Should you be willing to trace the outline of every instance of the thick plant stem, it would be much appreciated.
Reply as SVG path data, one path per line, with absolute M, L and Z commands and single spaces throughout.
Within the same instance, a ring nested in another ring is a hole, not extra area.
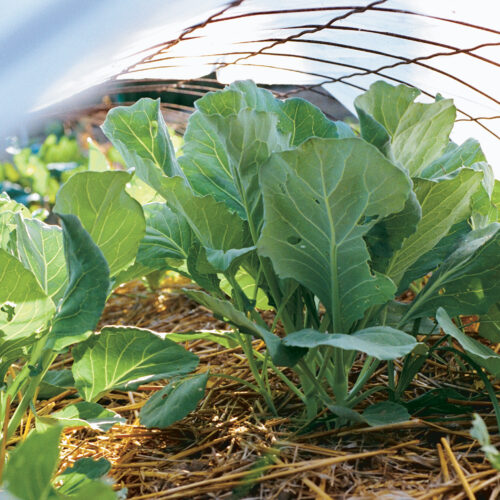
M 348 391 L 348 384 L 344 362 L 344 351 L 338 348 L 334 348 L 333 356 L 334 358 L 334 368 L 335 380 L 334 385 L 332 388 L 334 392 L 337 405 L 343 405 L 347 399 Z

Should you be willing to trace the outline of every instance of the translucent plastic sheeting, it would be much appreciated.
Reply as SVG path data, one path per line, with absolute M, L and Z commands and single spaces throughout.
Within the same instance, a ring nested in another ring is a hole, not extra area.
M 0 94 L 2 101 L 8 99 L 17 119 L 19 111 L 46 106 L 110 79 L 192 79 L 216 72 L 218 80 L 223 83 L 248 78 L 267 84 L 293 84 L 326 89 L 352 111 L 352 100 L 375 80 L 384 79 L 392 84 L 405 83 L 422 89 L 422 100 L 432 100 L 438 92 L 454 99 L 458 110 L 458 120 L 452 138 L 458 143 L 471 136 L 480 141 L 490 162 L 500 178 L 500 7 L 495 0 L 404 0 L 352 1 L 240 0 L 232 2 L 209 0 L 203 2 L 185 1 L 149 1 L 146 9 L 144 2 L 127 0 L 85 3 L 66 0 L 53 0 L 41 7 L 35 2 L 23 2 L 31 5 L 31 9 L 0 23 L 1 36 L 8 41 L 20 35 L 16 29 L 31 16 L 43 29 L 18 45 L 7 44 L 11 70 L 6 71 L 3 62 Z M 36 17 L 34 11 L 44 12 L 40 19 Z M 11 28 L 3 37 L 5 23 Z M 48 16 L 50 8 L 55 15 Z

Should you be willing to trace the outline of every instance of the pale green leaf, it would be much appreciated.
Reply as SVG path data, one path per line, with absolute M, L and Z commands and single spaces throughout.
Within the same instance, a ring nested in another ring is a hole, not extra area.
M 363 220 L 374 216 L 383 217 L 402 210 L 411 191 L 411 182 L 405 172 L 386 160 L 376 148 L 359 139 L 311 139 L 294 150 L 273 155 L 262 169 L 261 174 L 264 195 L 265 225 L 258 245 L 259 253 L 271 259 L 275 270 L 281 278 L 293 278 L 317 295 L 333 319 L 336 331 L 347 331 L 355 320 L 359 319 L 370 306 L 391 300 L 395 291 L 394 284 L 385 276 L 372 274 L 368 264 L 369 255 L 363 238 L 374 223 Z
M 470 167 L 475 163 L 484 161 L 486 160 L 480 146 L 479 142 L 474 139 L 468 139 L 460 146 L 452 142 L 449 143 L 442 156 L 431 163 L 421 172 L 420 176 L 424 178 L 438 178 L 448 174 L 464 166 Z
M 156 189 L 150 186 L 142 180 L 136 175 L 133 175 L 129 182 L 127 183 L 126 187 L 126 191 L 130 196 L 136 200 L 142 205 L 150 203 L 159 202 L 163 202 L 165 201 L 163 197 L 157 193 Z
M 419 257 L 418 260 L 407 269 L 399 285 L 398 294 L 403 292 L 408 289 L 409 284 L 414 281 L 422 278 L 435 269 L 455 250 L 471 230 L 471 228 L 467 220 L 464 220 L 452 226 L 447 235 L 443 238 L 430 250 Z
M 21 262 L 5 251 L 0 249 L 0 330 L 1 334 L 0 343 L 0 352 L 5 347 L 4 343 L 8 341 L 16 341 L 31 336 L 47 324 L 55 312 L 55 307 L 51 299 L 45 294 L 32 272 L 26 269 Z
M 268 310 L 272 309 L 268 301 L 266 294 L 259 287 L 256 291 L 256 284 L 255 280 L 248 272 L 241 268 L 235 273 L 235 278 L 241 289 L 250 300 L 256 300 L 255 307 L 262 310 Z M 232 288 L 226 277 L 221 278 L 220 286 L 221 290 L 228 295 L 231 296 L 232 292 Z
M 376 326 L 357 331 L 350 335 L 339 333 L 329 334 L 310 329 L 303 330 L 291 333 L 283 339 L 283 343 L 288 346 L 307 348 L 313 348 L 321 346 L 330 346 L 345 350 L 355 351 L 359 351 L 381 360 L 390 360 L 405 356 L 414 350 L 417 345 L 417 343 L 414 337 L 402 331 L 386 326 Z
M 110 166 L 109 165 L 106 157 L 97 144 L 90 138 L 88 140 L 88 170 L 93 171 L 100 172 L 110 170 Z
M 125 192 L 125 187 L 131 176 L 124 171 L 109 171 L 107 172 L 82 172 L 71 177 L 60 189 L 54 209 L 57 213 L 76 215 L 106 258 L 110 269 L 110 275 L 114 276 L 131 265 L 134 261 L 141 240 L 145 233 L 145 221 L 141 206 Z
M 135 390 L 139 385 L 152 381 L 171 377 L 187 373 L 195 369 L 199 361 L 196 356 L 170 340 L 161 338 L 158 334 L 148 330 L 131 327 L 104 327 L 100 333 L 89 339 L 86 343 L 77 345 L 73 350 L 74 363 L 72 368 L 76 387 L 81 396 L 87 401 L 93 402 L 98 400 L 105 394 L 113 389 L 120 388 L 128 390 Z
M 355 135 L 348 125 L 342 122 L 334 122 L 326 118 L 321 110 L 306 100 L 299 98 L 292 98 L 280 103 L 281 112 L 289 119 L 287 121 L 280 115 L 280 128 L 286 132 L 290 131 L 290 145 L 295 146 L 300 144 L 311 137 L 332 138 L 342 138 L 355 137 Z
M 170 176 L 183 175 L 177 163 L 173 146 L 160 109 L 160 100 L 154 100 L 145 97 L 130 107 L 115 107 L 109 112 L 103 125 L 102 130 L 121 155 L 129 168 L 135 168 L 136 175 L 150 186 L 162 194 L 161 187 L 163 180 Z
M 228 251 L 232 251 L 234 255 L 222 256 L 222 261 L 219 261 L 220 255 L 216 254 L 211 264 L 225 263 L 240 255 L 238 250 L 245 249 L 249 246 L 249 232 L 247 224 L 236 214 L 231 212 L 225 204 L 217 201 L 211 196 L 195 196 L 179 177 L 168 178 L 168 204 L 178 215 L 189 224 L 194 235 L 201 243 L 205 249 Z M 220 269 L 221 273 L 226 269 Z
M 50 226 L 35 219 L 25 219 L 20 214 L 16 214 L 17 248 L 19 258 L 26 268 L 32 272 L 43 290 L 57 305 L 65 290 L 68 280 L 63 244 L 63 237 L 61 229 L 56 226 Z
M 50 346 L 55 350 L 59 350 L 75 342 L 85 339 L 95 329 L 102 313 L 107 297 L 110 284 L 109 277 L 109 269 L 105 258 L 88 233 L 84 229 L 76 216 L 58 214 L 61 219 L 63 227 L 64 248 L 68 270 L 69 282 L 54 320 L 49 339 Z
M 152 268 L 166 268 L 166 259 L 178 259 L 185 260 L 191 246 L 192 236 L 192 232 L 190 227 L 184 217 L 175 213 L 166 205 L 162 203 L 153 203 L 143 206 L 146 223 L 146 233 L 140 244 L 137 259 L 139 263 Z
M 442 307 L 452 316 L 461 315 L 474 315 L 487 313 L 491 306 L 500 299 L 500 223 L 493 223 L 487 227 L 470 232 L 458 247 L 431 276 L 428 282 L 415 299 L 410 311 L 409 319 L 418 317 L 433 316 L 438 307 Z
M 414 188 L 422 210 L 422 215 L 415 232 L 405 239 L 400 249 L 395 252 L 387 269 L 386 273 L 398 286 L 406 271 L 423 255 L 435 247 L 438 242 L 449 233 L 450 229 L 457 223 L 467 218 L 471 213 L 470 201 L 473 194 L 479 189 L 482 178 L 482 173 L 464 167 L 456 175 L 432 180 L 416 179 Z
M 488 460 L 495 469 L 500 470 L 500 453 L 496 447 L 491 442 L 487 427 L 483 419 L 478 414 L 474 414 L 474 418 L 470 432 L 471 437 L 477 440 L 481 446 L 481 450 L 485 453 Z
M 432 162 L 441 156 L 449 143 L 449 136 L 455 120 L 456 110 L 451 100 L 442 99 L 430 104 L 412 102 L 421 93 L 416 89 L 402 85 L 392 86 L 381 80 L 371 85 L 369 91 L 356 98 L 355 106 L 360 118 L 361 133 L 364 138 L 392 157 L 406 168 L 412 177 L 419 176 L 424 169 Z
M 204 373 L 187 378 L 174 381 L 153 395 L 142 408 L 140 412 L 140 422 L 147 428 L 166 428 L 183 418 L 196 408 L 199 402 L 203 397 L 205 393 L 205 389 L 208 378 L 208 371 Z

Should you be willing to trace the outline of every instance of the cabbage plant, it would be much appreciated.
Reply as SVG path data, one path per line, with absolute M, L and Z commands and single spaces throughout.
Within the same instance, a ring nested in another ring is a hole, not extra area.
M 425 336 L 441 327 L 445 335 L 457 341 L 468 360 L 496 375 L 500 372 L 499 355 L 467 335 L 449 318 L 472 314 L 490 318 L 480 328 L 492 336 L 499 320 L 500 274 L 498 203 L 499 187 L 477 141 L 470 139 L 459 146 L 448 139 L 457 113 L 451 100 L 439 97 L 432 103 L 414 102 L 419 93 L 416 89 L 377 82 L 354 102 L 361 126 L 359 135 L 344 123 L 330 121 L 320 110 L 305 100 L 294 98 L 282 101 L 246 80 L 200 98 L 187 126 L 182 156 L 176 158 L 157 100 L 142 99 L 134 105 L 110 110 L 102 129 L 137 177 L 154 189 L 163 201 L 143 205 L 147 229 L 129 276 L 157 269 L 173 269 L 193 279 L 204 291 L 187 290 L 186 294 L 234 326 L 234 337 L 245 351 L 259 391 L 272 411 L 276 410 L 266 373 L 272 369 L 304 404 L 311 419 L 325 406 L 342 418 L 379 423 L 405 417 L 405 410 L 392 403 L 369 407 L 362 416 L 352 410 L 375 391 L 388 390 L 390 399 L 397 402 L 427 357 L 438 348 L 426 345 Z M 381 362 L 387 360 L 389 385 L 366 389 L 366 384 Z M 258 312 L 263 303 L 275 310 L 275 321 L 268 326 Z M 393 360 L 404 357 L 404 368 L 397 382 L 394 377 Z M 411 303 L 396 300 L 410 286 L 416 293 Z M 354 377 L 351 369 L 360 352 L 363 356 L 363 369 Z M 256 352 L 251 342 L 256 338 L 265 341 L 266 353 Z M 292 368 L 301 382 L 296 385 L 281 367 Z M 422 288 L 422 279 L 431 272 L 431 278 Z
M 113 389 L 131 390 L 148 381 L 178 377 L 195 369 L 198 363 L 198 358 L 173 341 L 151 331 L 132 327 L 105 327 L 95 334 L 96 327 L 113 284 L 113 274 L 128 264 L 130 248 L 125 245 L 108 253 L 109 261 L 75 215 L 60 213 L 62 228 L 48 225 L 32 217 L 26 208 L 2 194 L 0 202 L 0 378 L 2 385 L 0 392 L 0 420 L 7 423 L 2 440 L 10 440 L 30 406 L 35 415 L 37 428 L 54 426 L 90 426 L 103 431 L 124 420 L 116 413 L 101 406 L 98 401 Z M 61 387 L 75 387 L 83 400 L 49 415 L 37 416 L 34 404 L 38 394 L 48 387 L 56 390 Z M 57 355 L 66 352 L 71 346 L 74 362 L 71 371 L 48 371 Z M 140 205 L 135 202 L 137 225 L 144 222 Z M 133 245 L 133 225 L 129 221 L 128 231 Z M 142 235 L 136 239 L 134 254 Z M 113 209 L 119 212 L 122 208 L 117 204 Z M 116 225 L 111 234 L 117 231 Z

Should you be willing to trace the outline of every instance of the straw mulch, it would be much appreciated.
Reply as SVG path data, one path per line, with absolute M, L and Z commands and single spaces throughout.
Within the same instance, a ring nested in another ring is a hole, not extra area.
M 470 412 L 477 411 L 484 417 L 493 433 L 496 429 L 491 406 L 486 397 L 478 402 L 458 400 L 449 402 L 463 406 L 463 415 L 428 417 L 413 417 L 411 421 L 396 425 L 373 428 L 351 427 L 336 430 L 325 425 L 300 430 L 293 416 L 299 415 L 300 407 L 276 378 L 270 377 L 282 417 L 271 417 L 256 394 L 239 383 L 223 378 L 210 378 L 206 395 L 195 412 L 166 430 L 147 430 L 139 424 L 138 412 L 149 396 L 165 384 L 155 383 L 143 386 L 136 392 L 115 392 L 100 402 L 127 418 L 127 423 L 104 434 L 87 429 L 67 429 L 63 437 L 61 453 L 63 469 L 81 457 L 106 458 L 113 464 L 111 475 L 118 489 L 127 487 L 129 499 L 273 499 L 277 500 L 308 499 L 441 499 L 494 499 L 500 496 L 500 474 L 489 466 L 478 446 L 469 436 Z M 162 332 L 227 329 L 227 325 L 213 318 L 208 311 L 186 298 L 180 288 L 186 284 L 171 280 L 158 293 L 149 292 L 139 281 L 121 287 L 109 301 L 101 324 L 134 325 Z M 453 359 L 447 358 L 446 363 L 429 362 L 410 388 L 412 398 L 444 384 L 476 395 L 481 389 L 474 374 L 461 372 Z M 211 342 L 197 340 L 187 345 L 201 360 L 198 370 L 231 375 L 252 381 L 247 364 L 239 348 L 225 349 Z M 57 409 L 74 400 L 67 393 L 40 404 L 39 412 Z M 382 368 L 373 377 L 372 384 L 386 383 L 386 371 Z M 62 359 L 60 364 L 70 363 L 71 359 Z

